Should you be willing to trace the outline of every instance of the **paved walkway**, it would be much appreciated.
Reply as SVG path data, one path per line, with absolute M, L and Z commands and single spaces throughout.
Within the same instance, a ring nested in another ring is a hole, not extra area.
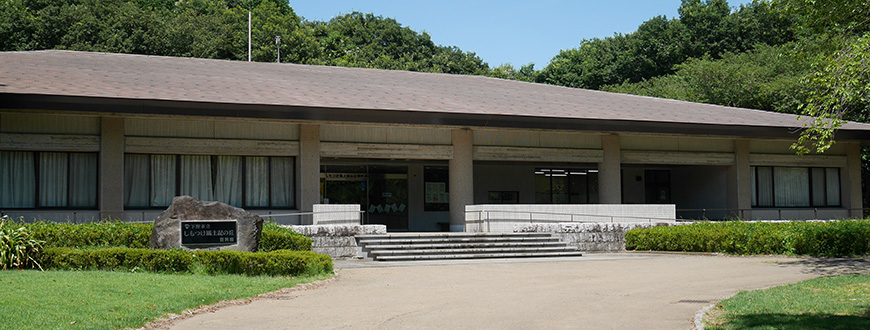
M 591 254 L 581 258 L 501 260 L 429 263 L 379 263 L 360 261 L 336 262 L 340 279 L 321 288 L 294 292 L 288 296 L 256 301 L 248 305 L 229 307 L 176 322 L 171 329 L 690 329 L 694 313 L 708 304 L 741 290 L 749 290 L 800 281 L 825 274 L 838 266 L 812 259 L 800 259 L 780 257 L 742 257 L 666 254 L 621 253 L 617 254 Z

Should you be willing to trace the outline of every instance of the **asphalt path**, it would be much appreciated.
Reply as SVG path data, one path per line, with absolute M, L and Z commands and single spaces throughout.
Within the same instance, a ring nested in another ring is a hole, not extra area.
M 748 257 L 671 254 L 619 253 L 615 254 L 594 254 L 573 258 L 391 263 L 364 261 L 336 261 L 338 279 L 319 288 L 292 292 L 286 295 L 258 300 L 246 305 L 228 307 L 172 322 L 171 329 L 691 329 L 693 316 L 702 308 L 741 290 L 751 290 L 795 282 L 819 276 L 866 269 L 868 260 L 838 262 L 834 260 L 779 257 Z

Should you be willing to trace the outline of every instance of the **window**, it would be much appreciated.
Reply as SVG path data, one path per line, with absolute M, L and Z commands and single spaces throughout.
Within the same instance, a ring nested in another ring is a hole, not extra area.
M 258 208 L 295 208 L 295 163 L 293 157 L 214 156 L 190 155 L 164 155 L 126 154 L 125 159 L 125 208 L 142 208 L 165 207 L 171 204 L 173 196 L 186 195 L 202 200 L 217 200 L 237 207 Z
M 427 166 L 424 169 L 424 186 L 425 190 L 424 195 L 424 211 L 449 211 L 449 177 L 447 167 Z
M 840 206 L 840 191 L 839 168 L 813 168 L 791 167 L 753 167 L 751 172 L 752 192 L 752 206 L 757 207 L 831 207 Z
M 535 170 L 535 201 L 539 204 L 577 204 L 598 203 L 598 170 L 563 169 L 540 168 Z
M 98 157 L 97 153 L 43 152 L 13 151 L 0 151 L 0 208 L 69 208 L 92 209 L 97 208 L 97 177 Z

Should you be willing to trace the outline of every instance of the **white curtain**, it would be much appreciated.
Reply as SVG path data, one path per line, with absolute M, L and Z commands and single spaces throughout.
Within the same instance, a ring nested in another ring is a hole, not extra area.
M 70 188 L 69 195 L 69 206 L 81 208 L 93 208 L 97 206 L 97 191 L 98 181 L 97 177 L 98 169 L 98 154 L 94 153 L 69 153 L 70 160 L 69 181 Z
M 294 158 L 290 157 L 274 157 L 270 158 L 271 166 L 271 207 L 286 207 L 290 208 L 295 206 L 295 198 L 294 189 L 295 185 L 294 180 L 295 175 Z
M 216 176 L 214 194 L 216 200 L 238 207 L 242 206 L 242 157 L 238 156 L 217 156 Z
M 36 207 L 36 185 L 34 159 L 34 154 L 31 152 L 20 152 L 0 151 L 0 207 L 9 208 L 31 208 Z
M 68 153 L 40 152 L 39 163 L 39 203 L 41 207 L 67 207 L 68 185 Z
M 839 168 L 826 168 L 826 179 L 827 201 L 827 206 L 837 206 L 841 205 L 840 196 L 840 185 Z
M 809 173 L 808 168 L 774 167 L 775 205 L 779 207 L 803 207 L 810 206 L 809 183 Z
M 756 167 L 756 180 L 753 181 L 757 183 L 757 189 L 753 189 L 753 192 L 757 192 L 757 206 L 774 206 L 773 200 L 772 167 Z
M 149 206 L 148 200 L 149 192 L 149 155 L 133 154 L 125 154 L 125 179 L 124 184 L 125 194 L 124 199 L 125 203 L 125 207 L 140 208 Z
M 200 200 L 209 201 L 214 200 L 212 181 L 212 177 L 211 156 L 205 156 L 183 155 L 181 159 L 180 195 L 187 195 Z
M 811 168 L 811 178 L 812 206 L 825 206 L 826 202 L 826 195 L 825 172 L 825 168 Z
M 269 207 L 269 157 L 247 157 L 245 167 L 245 205 L 249 207 Z
M 176 155 L 151 155 L 151 167 L 150 171 L 151 177 L 151 186 L 150 207 L 162 207 L 169 206 L 172 202 L 173 197 L 175 197 L 176 185 Z

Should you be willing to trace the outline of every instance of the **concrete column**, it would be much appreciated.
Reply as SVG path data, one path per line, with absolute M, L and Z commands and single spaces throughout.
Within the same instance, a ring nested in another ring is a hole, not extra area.
M 111 218 L 121 219 L 124 208 L 124 157 L 125 133 L 124 118 L 120 117 L 101 117 L 101 131 L 99 161 L 99 208 L 101 212 L 100 219 Z
M 752 196 L 751 167 L 749 161 L 750 150 L 748 140 L 739 139 L 734 141 L 734 165 L 728 166 L 727 179 L 727 200 L 731 215 L 744 219 L 751 219 L 751 194 Z
M 297 169 L 297 182 L 298 200 L 297 209 L 304 212 L 312 212 L 314 204 L 319 204 L 321 200 L 320 191 L 320 129 L 319 125 L 313 124 L 301 124 L 299 141 L 300 148 L 300 152 Z M 300 224 L 312 224 L 312 218 L 310 217 L 303 217 Z
M 453 158 L 449 160 L 449 191 L 450 213 L 450 231 L 455 232 L 460 232 L 465 231 L 465 205 L 473 205 L 473 132 L 468 129 L 457 129 L 452 131 Z
M 863 218 L 863 209 L 861 185 L 861 156 L 860 145 L 857 143 L 848 143 L 845 145 L 846 149 L 847 164 L 845 168 L 842 168 L 840 172 L 841 200 L 843 207 L 848 209 L 850 217 L 855 218 Z
M 599 173 L 599 202 L 602 204 L 622 204 L 621 179 L 621 154 L 620 137 L 617 135 L 602 135 L 602 148 L 604 152 L 604 161 L 598 164 Z

